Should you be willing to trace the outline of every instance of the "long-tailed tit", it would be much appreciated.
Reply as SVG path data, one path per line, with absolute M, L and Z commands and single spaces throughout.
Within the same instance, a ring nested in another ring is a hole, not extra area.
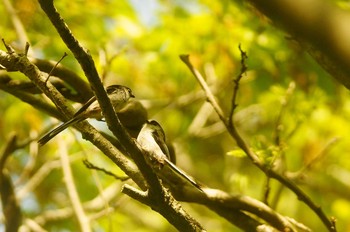
M 54 137 L 61 132 L 70 126 L 71 126 L 88 118 L 94 118 L 100 121 L 103 117 L 101 109 L 95 96 L 93 96 L 75 113 L 71 119 L 45 134 L 37 143 L 41 146 L 45 144 Z M 130 88 L 120 85 L 111 85 L 106 88 L 107 95 L 109 96 L 112 105 L 115 111 L 117 112 L 123 108 L 127 103 L 129 99 L 134 97 L 134 96 Z
M 163 171 L 168 168 L 179 177 L 187 182 L 188 182 L 198 189 L 198 190 L 203 191 L 200 185 L 183 171 L 170 161 L 170 158 L 168 148 L 166 142 L 165 134 L 162 128 L 157 121 L 152 120 L 146 122 L 143 126 L 137 138 L 137 141 L 143 150 L 147 152 L 151 157 L 146 157 L 146 160 L 150 162 L 153 167 L 158 174 L 164 177 L 164 181 L 174 182 L 172 177 L 171 181 L 169 175 L 165 176 Z

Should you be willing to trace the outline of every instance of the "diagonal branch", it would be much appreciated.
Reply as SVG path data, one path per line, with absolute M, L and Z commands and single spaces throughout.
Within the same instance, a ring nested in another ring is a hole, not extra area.
M 5 220 L 5 225 L 6 231 L 17 231 L 22 221 L 22 213 L 18 202 L 16 196 L 15 189 L 12 182 L 11 178 L 5 167 L 6 162 L 9 157 L 16 149 L 17 138 L 16 134 L 12 133 L 4 147 L 1 151 L 0 156 L 0 195 L 3 212 Z
M 224 115 L 223 111 L 215 99 L 215 98 L 206 82 L 198 70 L 194 68 L 189 59 L 189 55 L 180 55 L 180 59 L 187 65 L 189 69 L 193 74 L 196 78 L 205 92 L 206 93 L 207 99 L 212 105 L 214 109 L 220 118 L 224 123 L 225 125 L 227 122 L 227 120 Z
M 282 1 L 278 0 L 263 1 L 259 0 L 246 0 L 255 6 L 261 12 L 271 19 L 274 24 L 282 28 L 288 33 L 304 47 L 322 67 L 347 88 L 350 89 L 350 80 L 349 76 L 350 70 L 350 49 L 349 45 L 350 35 L 348 28 L 348 23 L 350 20 L 350 14 L 348 10 L 341 9 L 335 1 L 305 0 L 300 1 L 290 0 L 286 0 Z
M 141 152 L 121 124 L 118 117 L 116 115 L 108 97 L 104 89 L 98 74 L 93 60 L 91 56 L 80 44 L 71 32 L 58 12 L 53 4 L 53 1 L 39 0 L 41 7 L 44 11 L 66 45 L 72 52 L 82 68 L 94 91 L 100 106 L 110 129 L 113 133 L 126 148 L 127 151 L 129 151 L 131 156 L 148 182 L 151 182 L 152 186 L 156 186 L 157 184 L 155 180 L 157 179 L 155 175 L 150 168 L 146 165 Z
M 241 49 L 241 45 L 239 45 L 239 49 L 241 53 L 241 68 L 240 72 L 236 78 L 236 79 L 233 80 L 234 84 L 234 86 L 232 98 L 231 103 L 231 107 L 228 119 L 228 125 L 231 129 L 233 126 L 233 118 L 234 112 L 237 106 L 236 100 L 239 88 L 239 83 L 243 76 L 246 72 L 248 68 L 246 64 L 246 60 L 248 57 L 246 53 Z
M 157 177 L 150 167 L 146 163 L 143 153 L 135 141 L 129 135 L 121 124 L 116 114 L 104 89 L 91 56 L 79 43 L 78 41 L 71 32 L 54 6 L 52 0 L 39 0 L 41 7 L 44 11 L 66 45 L 70 49 L 81 66 L 93 89 L 109 128 L 125 148 L 125 150 L 135 162 L 146 181 L 148 185 L 148 196 L 153 204 L 150 206 L 154 209 L 160 209 L 161 214 L 172 224 L 179 229 L 183 228 L 185 226 L 193 227 L 196 231 L 201 230 L 201 226 L 193 220 L 189 220 L 187 213 L 172 204 L 162 187 Z M 95 143 L 96 146 L 99 146 Z
M 282 184 L 288 188 L 297 195 L 299 200 L 303 202 L 312 209 L 317 216 L 318 216 L 329 231 L 336 231 L 334 220 L 329 220 L 321 208 L 312 201 L 312 199 L 295 184 L 290 180 L 286 177 L 278 173 L 269 167 L 264 165 L 264 164 L 259 158 L 249 147 L 245 140 L 241 136 L 238 131 L 234 123 L 230 126 L 222 113 L 222 112 L 220 107 L 213 96 L 205 81 L 201 75 L 199 75 L 199 71 L 194 68 L 190 62 L 187 55 L 181 55 L 180 57 L 183 62 L 189 67 L 191 72 L 195 75 L 196 79 L 201 81 L 199 81 L 208 98 L 208 100 L 212 105 L 216 112 L 220 112 L 219 116 L 222 121 L 225 125 L 228 131 L 237 144 L 245 153 L 252 162 L 256 166 L 269 177 L 278 180 Z M 233 101 L 232 106 L 237 105 Z M 234 109 L 232 115 L 232 118 L 234 115 Z
M 44 81 L 46 78 L 35 65 L 30 62 L 27 57 L 21 54 L 13 53 L 7 53 L 0 50 L 0 64 L 4 66 L 8 70 L 19 71 L 28 77 L 32 82 L 36 84 L 39 89 L 47 95 L 51 99 L 64 115 L 73 116 L 74 111 L 70 105 L 66 101 L 64 97 L 55 89 L 49 81 L 46 85 Z M 134 164 L 128 159 L 107 140 L 95 129 L 86 122 L 82 122 L 75 126 L 77 127 L 89 141 L 93 143 L 128 175 L 141 187 L 145 187 L 144 181 Z M 70 117 L 66 117 L 67 119 Z
M 74 180 L 72 172 L 72 170 L 66 146 L 65 146 L 61 140 L 59 140 L 60 144 L 59 145 L 59 149 L 58 154 L 59 152 L 60 159 L 63 175 L 64 182 L 68 193 L 69 198 L 71 202 L 73 210 L 77 219 L 79 223 L 80 229 L 83 232 L 89 232 L 91 231 L 90 222 L 83 208 Z

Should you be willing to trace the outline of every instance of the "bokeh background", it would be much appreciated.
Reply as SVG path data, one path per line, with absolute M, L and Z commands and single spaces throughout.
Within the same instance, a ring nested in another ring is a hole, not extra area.
M 150 117 L 160 122 L 175 148 L 178 166 L 208 186 L 264 200 L 267 179 L 239 150 L 208 103 L 198 83 L 179 58 L 179 54 L 190 54 L 192 63 L 203 74 L 226 114 L 230 111 L 234 79 L 241 70 L 239 44 L 249 57 L 247 61 L 248 71 L 240 83 L 235 121 L 240 131 L 251 147 L 269 165 L 279 165 L 282 172 L 291 177 L 328 215 L 336 218 L 339 231 L 350 231 L 350 162 L 349 158 L 350 104 L 349 91 L 335 81 L 287 34 L 272 25 L 269 20 L 244 1 L 181 0 L 113 1 L 104 0 L 84 1 L 61 0 L 54 3 L 74 34 L 84 47 L 89 49 L 105 84 L 117 83 L 129 86 L 148 110 Z M 123 183 L 103 174 L 89 170 L 81 163 L 84 158 L 119 175 L 124 174 L 74 130 L 70 128 L 57 138 L 64 141 L 69 151 L 76 184 L 82 202 L 90 203 L 104 188 L 114 187 L 112 200 L 99 208 L 89 211 L 93 231 L 174 231 L 173 227 L 157 213 L 120 193 Z M 60 216 L 57 210 L 69 208 L 70 204 L 62 177 L 62 171 L 57 163 L 59 145 L 56 139 L 38 151 L 35 144 L 16 151 L 9 160 L 7 168 L 18 190 L 21 208 L 25 218 L 36 218 L 48 212 L 57 212 L 43 227 L 49 231 L 75 231 L 79 227 L 73 216 Z M 23 50 L 25 41 L 30 42 L 30 55 L 37 58 L 58 61 L 65 51 L 69 55 L 60 63 L 84 77 L 82 71 L 35 0 L 16 0 L 11 3 L 24 29 L 21 33 L 14 24 L 6 4 L 0 4 L 0 36 L 19 50 Z M 7 137 L 14 130 L 21 139 L 38 136 L 43 130 L 59 122 L 4 92 L 0 90 L 0 147 L 4 146 Z M 271 192 L 268 199 L 269 205 L 282 214 L 304 223 L 315 231 L 326 231 L 319 218 L 290 191 L 274 181 L 270 181 Z M 184 208 L 209 231 L 239 231 L 238 229 L 202 206 L 184 203 Z M 23 190 L 36 174 L 42 178 L 36 186 L 28 191 Z M 9 73 L 15 79 L 27 79 L 22 74 Z M 341 1 L 340 7 L 348 8 L 348 1 Z M 96 124 L 101 130 L 104 125 Z

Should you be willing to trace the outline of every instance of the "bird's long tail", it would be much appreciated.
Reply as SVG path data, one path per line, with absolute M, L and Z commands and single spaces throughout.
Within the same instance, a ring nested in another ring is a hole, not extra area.
M 44 145 L 54 137 L 61 132 L 70 126 L 74 125 L 74 124 L 83 120 L 85 118 L 77 117 L 73 117 L 73 118 L 66 122 L 60 125 L 56 128 L 50 131 L 46 134 L 40 139 L 38 141 L 39 146 L 43 146 Z
M 189 176 L 183 171 L 177 167 L 177 166 L 167 159 L 164 159 L 166 162 L 174 172 L 182 178 L 188 181 L 189 182 L 195 187 L 202 192 L 203 192 L 203 191 L 199 183 L 198 183 Z

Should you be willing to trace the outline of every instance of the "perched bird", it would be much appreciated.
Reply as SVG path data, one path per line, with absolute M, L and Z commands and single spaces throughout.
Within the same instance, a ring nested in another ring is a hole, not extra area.
M 145 151 L 152 157 L 146 157 L 146 160 L 151 163 L 152 166 L 159 175 L 163 177 L 164 181 L 168 182 L 172 182 L 178 184 L 178 182 L 187 182 L 189 183 L 199 190 L 203 192 L 203 191 L 200 185 L 183 171 L 170 161 L 170 157 L 168 148 L 166 142 L 165 134 L 162 128 L 159 123 L 154 120 L 149 120 L 151 121 L 146 121 L 138 135 L 137 140 L 138 143 L 144 151 Z M 183 180 L 181 181 L 179 179 L 175 180 L 171 174 L 169 175 L 164 172 L 169 169 L 181 179 Z
M 70 126 L 71 126 L 88 118 L 94 118 L 100 121 L 103 117 L 101 109 L 95 96 L 93 96 L 75 113 L 71 119 L 45 134 L 42 138 L 38 140 L 38 144 L 41 146 L 45 144 L 54 137 L 61 132 Z M 123 108 L 127 103 L 129 99 L 135 97 L 132 92 L 130 88 L 120 85 L 110 85 L 106 89 L 107 94 L 115 111 L 117 112 Z

